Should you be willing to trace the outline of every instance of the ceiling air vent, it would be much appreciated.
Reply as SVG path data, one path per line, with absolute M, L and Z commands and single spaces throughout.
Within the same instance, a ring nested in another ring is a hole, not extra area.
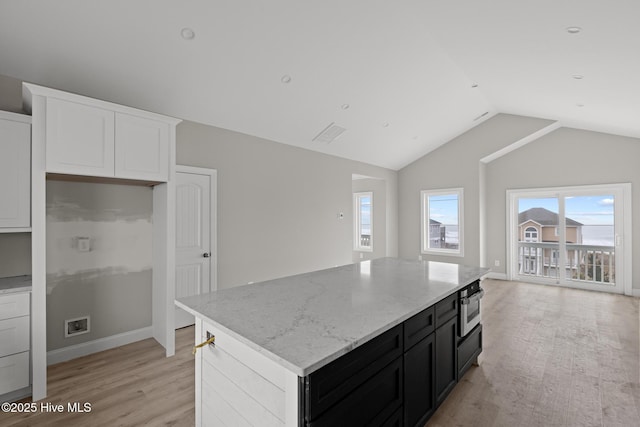
M 332 122 L 317 135 L 311 140 L 313 141 L 331 143 L 343 133 L 346 129 L 337 125 Z

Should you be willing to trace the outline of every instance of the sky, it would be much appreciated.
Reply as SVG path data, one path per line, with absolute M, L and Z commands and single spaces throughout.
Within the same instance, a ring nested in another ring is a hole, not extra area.
M 565 197 L 565 216 L 586 225 L 614 225 L 614 195 L 602 195 L 600 196 L 587 196 Z M 558 198 L 519 198 L 519 213 L 533 207 L 542 207 L 554 212 L 558 212 Z
M 434 196 L 436 195 L 429 196 L 429 201 L 430 219 L 436 220 L 446 225 L 458 225 L 458 200 L 456 194 L 447 194 L 449 195 Z

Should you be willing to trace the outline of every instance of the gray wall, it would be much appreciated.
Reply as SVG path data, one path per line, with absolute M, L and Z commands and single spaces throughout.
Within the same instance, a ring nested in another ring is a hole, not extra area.
M 480 159 L 509 145 L 552 123 L 547 120 L 503 114 L 499 114 L 461 135 L 399 171 L 399 257 L 416 260 L 420 253 L 420 191 L 462 187 L 464 191 L 464 257 L 425 255 L 424 259 L 475 265 L 482 263 L 480 245 L 481 224 L 480 199 Z
M 52 350 L 151 326 L 152 202 L 152 189 L 148 187 L 90 183 L 47 181 L 47 349 Z M 91 329 L 90 333 L 64 338 L 64 321 L 87 315 L 91 316 Z M 89 237 L 91 250 L 84 252 L 79 250 L 77 241 L 78 237 Z
M 511 189 L 587 185 L 632 182 L 632 236 L 633 266 L 640 266 L 640 216 L 636 213 L 640 211 L 640 140 L 600 133 L 566 128 L 561 128 L 541 138 L 488 164 L 486 168 L 487 208 L 487 236 L 492 236 L 487 241 L 487 258 L 493 266 L 493 260 L 501 260 L 501 267 L 492 267 L 498 273 L 505 273 L 506 245 L 506 190 Z M 639 271 L 633 273 L 633 288 L 640 288 Z
M 352 173 L 379 177 L 385 180 L 387 192 L 386 197 L 386 256 L 397 256 L 397 173 L 386 169 L 318 153 L 222 129 L 190 122 L 182 122 L 177 129 L 177 164 L 217 169 L 218 173 L 218 287 L 223 288 L 345 264 L 352 262 Z M 337 219 L 340 212 L 344 212 L 344 219 Z
M 386 256 L 386 181 L 381 179 L 374 179 L 370 178 L 366 179 L 353 179 L 352 188 L 353 193 L 360 192 L 373 192 L 373 252 L 357 251 L 353 251 L 352 258 L 352 262 L 356 262 L 378 258 Z M 354 218 L 351 223 L 354 224 Z M 352 247 L 354 242 L 352 241 Z
M 8 277 L 24 275 L 31 275 L 31 233 L 0 233 L 0 277 Z

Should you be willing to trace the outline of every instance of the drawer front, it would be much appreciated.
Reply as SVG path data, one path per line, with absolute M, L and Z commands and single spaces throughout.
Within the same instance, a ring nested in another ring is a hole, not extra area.
M 399 325 L 357 348 L 308 376 L 307 393 L 305 405 L 306 416 L 307 420 L 314 420 L 329 408 L 341 400 L 351 392 L 370 378 L 392 361 L 402 355 L 403 349 L 403 325 Z
M 435 320 L 434 316 L 435 310 L 434 306 L 433 306 L 426 309 L 404 322 L 404 350 L 407 350 L 433 332 L 435 328 Z
M 482 325 L 480 324 L 475 327 L 458 345 L 458 378 L 460 379 L 471 366 L 478 356 L 482 351 Z
M 16 317 L 25 316 L 30 314 L 29 293 L 16 293 L 14 294 L 8 294 L 0 296 L 0 320 L 10 319 Z
M 347 426 L 351 427 L 366 426 L 376 426 L 383 425 L 401 407 L 403 398 L 403 379 L 402 358 L 398 358 L 360 386 L 341 401 L 317 419 L 307 424 L 311 427 L 324 427 Z
M 24 388 L 29 386 L 30 382 L 29 367 L 29 351 L 17 354 L 0 358 L 0 395 Z
M 27 315 L 22 317 L 14 318 L 0 321 L 0 357 L 15 354 L 29 350 L 30 342 L 29 317 Z
M 456 292 L 443 300 L 439 302 L 435 305 L 435 327 L 438 328 L 444 324 L 453 317 L 457 316 L 458 312 L 458 293 Z

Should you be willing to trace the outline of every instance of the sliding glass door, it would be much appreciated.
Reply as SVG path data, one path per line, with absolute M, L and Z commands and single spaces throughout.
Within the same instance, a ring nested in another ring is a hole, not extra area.
M 515 190 L 508 191 L 510 259 L 508 275 L 513 280 L 554 284 L 585 289 L 621 293 L 632 286 L 624 280 L 631 280 L 630 265 L 625 265 L 626 251 L 630 252 L 630 187 L 626 183 L 617 185 L 570 187 L 547 189 Z M 624 235 L 628 235 L 629 242 L 625 242 Z M 625 277 L 625 267 L 629 271 Z

